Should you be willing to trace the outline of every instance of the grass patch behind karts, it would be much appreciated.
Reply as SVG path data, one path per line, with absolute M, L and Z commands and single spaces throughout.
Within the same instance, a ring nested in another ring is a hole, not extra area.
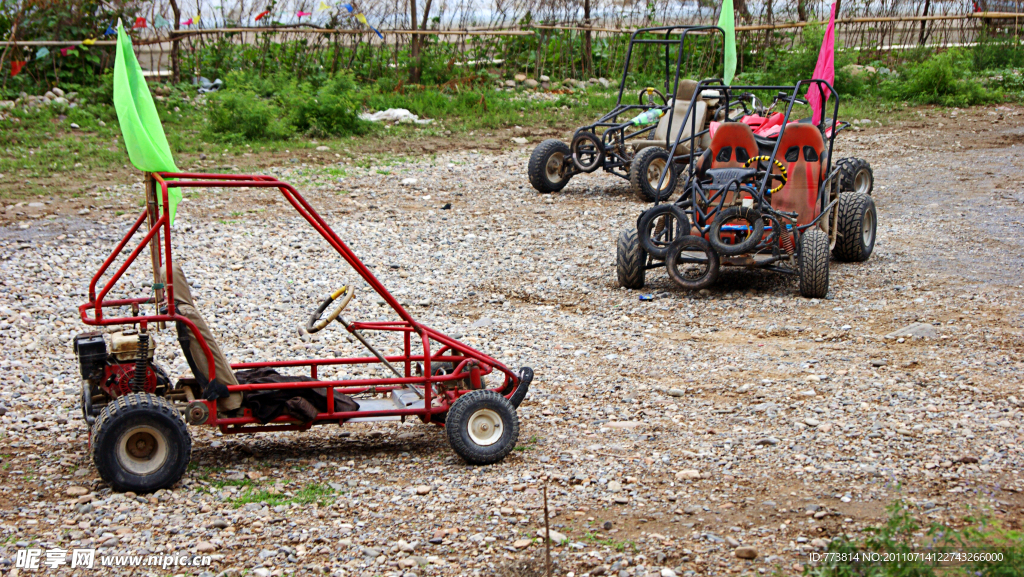
M 204 158 L 203 168 L 258 172 L 266 168 L 269 156 L 287 154 L 291 163 L 318 146 L 327 145 L 340 163 L 354 162 L 349 151 L 362 140 L 399 142 L 465 136 L 475 140 L 489 131 L 521 127 L 528 137 L 531 129 L 567 133 L 613 108 L 618 89 L 592 85 L 584 91 L 552 83 L 553 92 L 496 90 L 491 77 L 472 84 L 440 87 L 403 85 L 392 78 L 358 85 L 348 73 L 301 82 L 288 74 L 257 75 L 251 71 L 228 73 L 224 90 L 200 98 L 191 84 L 154 85 L 158 111 L 180 168 L 195 168 Z M 76 108 L 47 106 L 29 109 L 16 107 L 2 123 L 4 143 L 0 148 L 0 190 L 9 202 L 42 195 L 74 196 L 93 191 L 117 172 L 127 172 L 126 156 L 112 102 L 111 76 L 107 73 L 89 85 L 62 85 L 64 91 L 80 93 Z M 867 57 L 841 48 L 836 55 L 836 87 L 842 99 L 842 120 L 868 119 L 885 125 L 908 116 L 906 108 L 920 104 L 958 107 L 1024 99 L 1024 47 L 1008 38 L 983 38 L 976 46 L 937 53 L 923 50 L 907 54 L 903 64 L 893 70 L 874 60 L 861 68 L 849 67 L 856 55 L 862 64 Z M 809 27 L 792 50 L 745 55 L 746 68 L 735 83 L 787 84 L 811 76 L 823 30 Z M 358 113 L 404 107 L 433 124 L 391 126 L 359 120 Z M 628 86 L 623 101 L 633 101 L 638 87 Z

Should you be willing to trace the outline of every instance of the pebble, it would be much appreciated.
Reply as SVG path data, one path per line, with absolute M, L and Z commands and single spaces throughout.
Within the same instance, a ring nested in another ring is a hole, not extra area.
M 554 530 L 549 530 L 548 535 L 552 543 L 560 543 L 564 542 L 568 538 L 563 534 Z M 538 529 L 535 535 L 543 540 L 545 536 L 545 533 L 543 529 Z
M 678 471 L 675 475 L 676 479 L 699 479 L 701 475 L 699 471 L 695 469 L 685 469 Z
M 734 555 L 738 558 L 742 559 L 751 560 L 758 558 L 758 551 L 753 547 L 746 546 L 737 547 L 734 551 Z
M 985 250 L 948 202 L 924 208 L 933 187 L 912 185 L 907 178 L 929 179 L 952 154 L 907 155 L 868 130 L 836 138 L 844 154 L 868 156 L 875 170 L 879 223 L 877 251 L 867 263 L 836 263 L 829 298 L 814 302 L 798 297 L 794 278 L 733 269 L 702 295 L 676 289 L 658 268 L 647 271 L 649 302 L 615 285 L 615 238 L 644 209 L 621 180 L 599 173 L 576 176 L 560 194 L 536 195 L 524 177 L 530 149 L 506 141 L 504 152 L 447 150 L 390 164 L 385 179 L 371 166 L 347 165 L 344 185 L 313 162 L 262 169 L 294 184 L 400 301 L 411 303 L 414 317 L 516 367 L 533 366 L 537 376 L 520 409 L 519 448 L 494 466 L 467 466 L 449 450 L 443 428 L 396 422 L 318 426 L 304 432 L 221 435 L 210 427 L 192 427 L 192 465 L 180 484 L 152 495 L 116 495 L 100 481 L 90 457 L 71 338 L 90 329 L 78 319 L 90 278 L 127 226 L 115 213 L 138 214 L 139 188 L 114 176 L 61 212 L 45 195 L 3 207 L 0 247 L 0 426 L 9 503 L 2 521 L 18 541 L 76 548 L 108 543 L 116 553 L 198 550 L 203 542 L 215 547 L 213 575 L 277 574 L 466 576 L 494 574 L 508 556 L 533 555 L 544 524 L 541 492 L 547 483 L 551 526 L 569 545 L 551 547 L 560 575 L 613 566 L 634 576 L 726 572 L 760 556 L 783 568 L 804 560 L 815 539 L 874 526 L 899 485 L 904 499 L 935 502 L 928 514 L 946 517 L 982 499 L 1012 501 L 1021 460 L 1021 363 L 1013 348 L 1022 303 L 1017 281 L 965 282 L 990 265 L 954 253 L 935 260 L 918 232 L 943 229 L 969 250 Z M 348 320 L 388 320 L 387 309 L 292 211 L 267 190 L 186 192 L 172 236 L 200 308 L 232 363 L 366 353 L 335 324 L 303 341 L 294 329 L 331 289 L 356 281 L 356 296 L 344 314 Z M 157 362 L 173 377 L 188 373 L 172 328 L 154 332 Z M 121 280 L 125 294 L 151 295 L 147 266 L 135 266 Z M 939 336 L 894 342 L 884 336 L 918 321 L 935 328 Z M 1012 243 L 1005 251 L 984 251 L 1010 275 L 1015 253 Z M 1020 203 L 1001 198 L 999 215 L 1021 222 Z M 1007 163 L 1004 149 L 986 148 L 986 156 Z M 34 220 L 18 214 L 44 211 L 57 218 Z M 266 491 L 265 504 L 246 498 L 250 490 Z M 353 372 L 323 367 L 322 375 L 354 376 Z M 961 199 L 986 203 L 997 202 L 983 195 Z M 635 543 L 621 552 L 609 543 Z M 807 514 L 806 503 L 825 505 Z M 2 556 L 13 560 L 14 542 Z

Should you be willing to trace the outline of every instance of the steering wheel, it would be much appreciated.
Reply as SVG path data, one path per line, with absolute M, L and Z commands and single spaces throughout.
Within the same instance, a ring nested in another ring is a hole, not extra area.
M 780 170 L 781 174 L 777 174 L 769 171 L 767 174 L 769 178 L 781 181 L 779 185 L 769 190 L 769 194 L 773 194 L 783 188 L 788 180 L 787 171 L 786 167 L 777 159 L 772 162 Z M 749 167 L 752 163 L 761 161 L 768 162 L 772 159 L 768 156 L 756 156 L 749 159 L 745 162 L 744 167 Z
M 310 317 L 305 326 L 305 331 L 311 334 L 318 332 L 324 328 L 338 317 L 351 301 L 354 295 L 354 287 L 350 286 L 344 286 L 330 294 L 327 298 L 316 310 Z M 340 302 L 335 309 L 325 316 L 324 313 L 330 305 L 339 299 L 341 297 Z
M 644 105 L 644 98 L 646 95 L 648 100 L 647 105 L 654 105 L 653 98 L 655 94 L 660 97 L 665 105 L 668 106 L 668 100 L 663 93 L 652 87 L 646 87 L 639 92 L 638 99 L 639 104 Z

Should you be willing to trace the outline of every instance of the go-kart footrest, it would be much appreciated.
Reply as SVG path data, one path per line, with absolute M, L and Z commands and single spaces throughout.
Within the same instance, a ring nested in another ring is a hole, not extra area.
M 388 398 L 382 399 L 354 399 L 359 406 L 359 411 L 392 411 L 396 409 L 422 409 L 425 401 L 415 393 L 406 389 L 392 390 Z M 391 416 L 379 416 L 359 417 L 348 419 L 347 423 L 358 422 L 395 421 L 403 419 L 399 414 Z

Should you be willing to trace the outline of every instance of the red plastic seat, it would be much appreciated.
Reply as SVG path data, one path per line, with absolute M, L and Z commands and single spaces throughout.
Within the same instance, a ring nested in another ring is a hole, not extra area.
M 797 225 L 809 224 L 819 214 L 821 207 L 817 204 L 818 190 L 821 181 L 822 159 L 825 147 L 823 138 L 819 130 L 811 124 L 794 123 L 787 125 L 781 136 L 776 159 L 787 167 L 788 181 L 781 190 L 771 196 L 772 207 L 779 211 L 794 212 L 798 214 Z
M 719 126 L 713 138 L 710 146 L 712 163 L 710 168 L 734 168 L 743 167 L 745 162 L 750 158 L 757 155 L 757 144 L 750 126 L 744 123 L 736 122 L 728 122 Z
M 743 168 L 748 159 L 757 155 L 758 147 L 750 126 L 740 122 L 729 122 L 719 125 L 711 142 L 710 151 L 710 167 L 706 156 L 703 163 L 705 169 L 732 168 Z M 733 202 L 735 192 L 731 190 L 726 193 L 724 202 L 726 207 Z M 709 221 L 714 217 L 712 212 L 708 217 Z

